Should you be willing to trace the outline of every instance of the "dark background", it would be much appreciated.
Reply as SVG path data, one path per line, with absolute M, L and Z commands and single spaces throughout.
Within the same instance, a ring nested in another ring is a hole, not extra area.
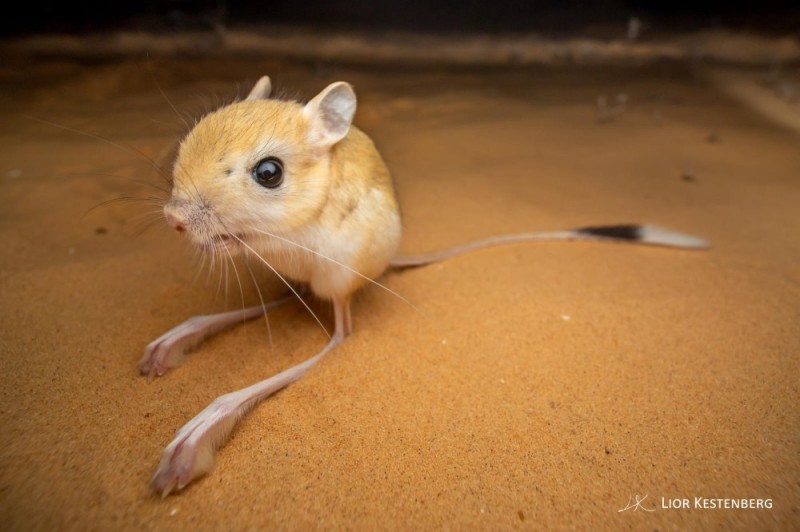
M 533 32 L 556 37 L 560 35 L 617 36 L 631 16 L 640 17 L 649 33 L 694 31 L 699 29 L 718 28 L 800 36 L 800 1 L 776 1 L 703 0 L 687 5 L 667 0 L 530 1 L 516 0 L 432 0 L 335 0 L 331 1 L 307 0 L 244 1 L 240 0 L 150 0 L 91 2 L 56 0 L 14 2 L 13 12 L 6 8 L 0 22 L 0 32 L 6 36 L 46 33 L 76 33 L 126 29 L 143 29 L 153 31 L 176 31 L 221 28 L 236 28 L 269 24 L 286 24 L 318 27 L 337 30 L 449 32 Z

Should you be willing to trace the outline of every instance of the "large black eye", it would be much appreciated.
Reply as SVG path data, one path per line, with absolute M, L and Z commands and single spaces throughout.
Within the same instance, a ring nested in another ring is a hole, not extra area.
M 258 184 L 267 188 L 276 188 L 282 184 L 283 180 L 283 167 L 282 162 L 278 159 L 273 157 L 269 157 L 259 161 L 252 170 L 252 176 Z

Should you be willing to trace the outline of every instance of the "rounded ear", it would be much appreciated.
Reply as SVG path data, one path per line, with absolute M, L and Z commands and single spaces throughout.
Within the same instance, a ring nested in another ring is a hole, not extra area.
M 351 85 L 345 82 L 336 82 L 329 85 L 304 107 L 303 113 L 309 121 L 309 141 L 319 148 L 329 148 L 346 136 L 350 128 L 356 108 L 356 96 Z
M 271 83 L 269 76 L 262 76 L 259 80 L 255 85 L 248 95 L 246 100 L 265 99 L 269 97 L 272 88 Z

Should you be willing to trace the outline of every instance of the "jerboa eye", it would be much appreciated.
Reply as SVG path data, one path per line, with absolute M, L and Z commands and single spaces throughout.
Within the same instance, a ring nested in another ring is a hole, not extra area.
M 255 181 L 263 187 L 273 189 L 279 187 L 283 181 L 283 164 L 278 158 L 272 157 L 268 157 L 259 161 L 254 167 L 252 171 L 252 175 Z

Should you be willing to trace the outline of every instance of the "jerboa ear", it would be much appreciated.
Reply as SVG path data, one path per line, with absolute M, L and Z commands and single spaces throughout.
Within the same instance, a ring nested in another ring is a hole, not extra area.
M 247 100 L 265 99 L 269 97 L 272 88 L 271 83 L 269 76 L 262 76 L 250 92 L 246 99 Z
M 310 101 L 304 108 L 303 113 L 309 122 L 309 141 L 319 149 L 328 149 L 346 136 L 350 128 L 356 108 L 356 97 L 352 87 L 347 82 L 336 82 L 331 84 Z

